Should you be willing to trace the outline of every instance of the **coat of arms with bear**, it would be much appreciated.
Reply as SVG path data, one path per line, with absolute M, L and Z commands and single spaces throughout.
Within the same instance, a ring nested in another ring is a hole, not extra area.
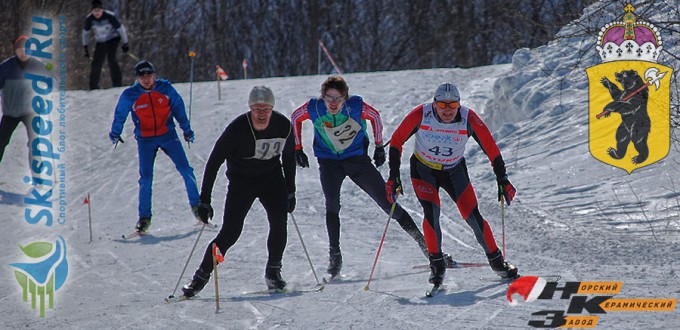
M 605 77 L 601 78 L 601 83 L 607 88 L 613 100 L 605 106 L 598 118 L 605 117 L 609 117 L 613 113 L 618 113 L 621 117 L 621 122 L 617 129 L 615 134 L 616 142 L 616 147 L 610 147 L 607 151 L 610 156 L 615 159 L 620 159 L 625 156 L 628 146 L 632 142 L 634 147 L 638 154 L 631 158 L 632 164 L 639 164 L 645 161 L 649 155 L 648 138 L 651 128 L 651 122 L 648 112 L 648 105 L 649 91 L 646 87 L 648 86 L 635 70 L 626 70 L 615 73 L 615 80 L 621 85 L 622 89 Z
M 659 62 L 662 57 L 663 46 L 659 29 L 649 22 L 637 19 L 634 6 L 626 4 L 621 19 L 605 24 L 598 34 L 595 48 L 603 62 L 586 69 L 589 86 L 589 150 L 592 156 L 602 162 L 625 170 L 630 174 L 635 170 L 655 163 L 664 158 L 670 152 L 670 105 L 672 68 Z

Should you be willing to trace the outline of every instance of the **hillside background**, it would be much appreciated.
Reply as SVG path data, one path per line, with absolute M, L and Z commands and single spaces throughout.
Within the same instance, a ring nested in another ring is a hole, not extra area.
M 516 48 L 541 46 L 553 38 L 562 26 L 580 16 L 584 7 L 596 1 L 533 0 L 509 1 L 496 0 L 476 1 L 448 0 L 310 0 L 274 1 L 210 0 L 193 1 L 181 0 L 103 0 L 105 9 L 114 11 L 127 29 L 132 54 L 152 61 L 170 81 L 188 81 L 190 68 L 189 50 L 195 51 L 195 80 L 202 81 L 215 79 L 215 64 L 223 67 L 232 79 L 243 79 L 242 60 L 247 59 L 247 78 L 325 74 L 335 71 L 330 61 L 320 52 L 319 41 L 324 43 L 342 73 L 384 71 L 448 67 L 473 67 L 492 64 L 509 63 Z M 3 9 L 0 13 L 1 58 L 9 57 L 12 51 L 11 45 L 18 35 L 27 33 L 31 15 L 66 16 L 68 29 L 67 37 L 70 42 L 67 49 L 68 89 L 86 89 L 90 62 L 82 55 L 81 34 L 85 17 L 90 11 L 92 1 L 74 0 L 3 0 Z M 137 59 L 118 53 L 124 74 L 124 85 L 134 80 L 131 70 Z M 102 87 L 110 87 L 109 75 L 103 74 Z

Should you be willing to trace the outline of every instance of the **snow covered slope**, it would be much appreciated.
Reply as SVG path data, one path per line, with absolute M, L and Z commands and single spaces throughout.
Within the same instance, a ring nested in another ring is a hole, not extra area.
M 137 219 L 137 152 L 129 120 L 123 137 L 127 142 L 113 151 L 107 137 L 115 105 L 122 88 L 89 92 L 68 91 L 67 222 L 59 227 L 68 247 L 69 274 L 65 286 L 55 294 L 54 310 L 47 309 L 44 320 L 23 300 L 10 263 L 21 261 L 24 255 L 16 245 L 53 238 L 54 231 L 29 225 L 23 219 L 22 195 L 30 189 L 21 179 L 28 174 L 24 129 L 18 128 L 0 166 L 0 212 L 4 226 L 0 238 L 5 244 L 0 260 L 0 316 L 4 328 L 121 329 L 181 329 L 194 328 L 227 329 L 413 329 L 418 328 L 475 329 L 527 328 L 532 313 L 544 310 L 567 310 L 568 300 L 539 301 L 511 308 L 505 299 L 507 284 L 479 279 L 494 276 L 488 267 L 453 269 L 446 273 L 447 292 L 430 299 L 424 297 L 429 272 L 411 267 L 427 263 L 412 240 L 392 222 L 369 292 L 364 290 L 387 217 L 352 182 L 346 182 L 342 191 L 342 245 L 346 278 L 317 293 L 253 296 L 240 293 L 264 288 L 267 225 L 262 207 L 256 203 L 248 216 L 242 237 L 226 255 L 219 275 L 221 311 L 215 313 L 213 280 L 195 300 L 169 305 L 162 300 L 171 294 L 198 234 L 188 206 L 182 182 L 168 158 L 160 153 L 155 166 L 153 235 L 135 240 L 121 240 L 121 234 L 130 234 Z M 555 73 L 565 81 L 541 74 L 538 63 L 548 61 L 566 66 L 573 56 L 553 44 L 538 49 L 518 51 L 512 64 L 468 69 L 445 69 L 347 74 L 351 93 L 360 95 L 382 112 L 386 140 L 409 110 L 432 97 L 433 89 L 442 81 L 454 81 L 461 90 L 463 101 L 491 124 L 518 193 L 516 201 L 504 210 L 507 258 L 525 275 L 560 274 L 564 281 L 623 281 L 622 298 L 678 298 L 680 282 L 678 275 L 678 191 L 673 182 L 677 172 L 678 151 L 674 148 L 664 161 L 629 174 L 596 161 L 588 152 L 586 90 L 582 69 Z M 277 110 L 287 115 L 308 99 L 318 95 L 324 75 L 231 81 L 222 84 L 222 100 L 217 100 L 215 82 L 194 83 L 191 120 L 197 139 L 186 152 L 199 180 L 212 145 L 228 122 L 246 110 L 248 92 L 254 85 L 270 85 L 277 98 Z M 327 245 L 323 200 L 315 160 L 312 156 L 310 169 L 298 169 L 298 203 L 295 216 L 318 275 L 327 267 Z M 474 141 L 469 141 L 467 159 L 482 213 L 489 221 L 500 245 L 501 238 L 501 212 L 491 166 Z M 484 254 L 451 201 L 443 200 L 444 249 L 461 262 L 485 262 Z M 599 316 L 600 329 L 671 329 L 680 323 L 679 311 L 669 312 L 612 312 Z M 313 287 L 316 283 L 291 223 L 282 274 L 292 288 Z M 217 232 L 206 229 L 180 285 L 189 281 L 204 247 Z M 423 216 L 409 183 L 400 202 L 416 219 Z M 216 217 L 221 220 L 226 179 L 220 175 L 213 194 Z M 89 243 L 87 206 L 81 203 L 89 192 L 91 199 L 94 240 Z M 303 144 L 311 147 L 311 125 L 307 121 L 303 131 Z M 189 104 L 189 83 L 174 85 Z M 414 142 L 408 141 L 405 153 L 410 153 Z M 160 75 L 173 68 L 157 68 Z

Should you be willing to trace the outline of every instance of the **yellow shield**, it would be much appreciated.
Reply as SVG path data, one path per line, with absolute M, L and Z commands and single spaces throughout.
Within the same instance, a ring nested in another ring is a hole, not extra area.
M 670 86 L 673 69 L 653 62 L 641 61 L 614 61 L 597 65 L 586 69 L 589 82 L 589 149 L 593 157 L 607 164 L 624 169 L 630 174 L 637 169 L 654 163 L 666 157 L 670 149 Z M 636 85 L 631 81 L 637 79 L 642 79 Z

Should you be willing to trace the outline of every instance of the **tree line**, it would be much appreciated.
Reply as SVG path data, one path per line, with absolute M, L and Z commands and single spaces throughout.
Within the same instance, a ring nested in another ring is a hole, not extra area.
M 139 57 L 150 60 L 162 76 L 172 81 L 188 81 L 190 68 L 189 51 L 196 51 L 194 79 L 200 81 L 215 79 L 215 65 L 221 65 L 232 79 L 244 78 L 242 63 L 247 60 L 247 78 L 335 73 L 334 67 L 319 47 L 319 42 L 323 42 L 342 73 L 449 67 L 470 67 L 509 62 L 514 51 L 522 47 L 536 47 L 550 41 L 563 25 L 578 17 L 583 8 L 595 0 L 525 0 L 511 1 L 495 0 L 473 1 L 451 0 L 210 0 L 103 0 L 104 8 L 115 12 L 126 28 L 130 42 L 130 55 L 118 53 L 125 84 L 133 82 L 132 68 Z M 31 16 L 64 17 L 67 25 L 66 66 L 68 71 L 67 84 L 68 89 L 86 89 L 90 60 L 84 57 L 81 42 L 82 24 L 91 7 L 90 1 L 74 0 L 14 0 L 4 2 L 5 7 L 0 16 L 6 24 L 0 25 L 0 35 L 5 36 L 0 51 L 3 59 L 12 54 L 11 42 L 18 36 L 29 32 Z M 102 77 L 102 87 L 111 86 L 105 72 Z

